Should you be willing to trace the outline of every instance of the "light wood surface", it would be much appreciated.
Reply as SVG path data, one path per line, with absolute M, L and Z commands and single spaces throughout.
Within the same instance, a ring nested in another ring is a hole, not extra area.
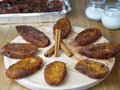
M 103 26 L 101 22 L 98 22 L 92 21 L 86 18 L 85 14 L 84 13 L 86 6 L 86 0 L 71 0 L 72 11 L 67 14 L 67 18 L 69 18 L 72 24 L 72 25 L 77 26 L 88 28 L 89 27 L 96 27 L 100 29 L 102 33 L 102 35 L 108 39 L 109 41 L 114 42 L 120 42 L 120 29 L 116 30 L 111 30 L 107 29 Z M 116 62 L 114 67 L 112 71 L 108 77 L 103 81 L 99 84 L 89 89 L 90 90 L 120 90 L 120 52 L 116 57 Z M 16 83 L 15 81 L 8 78 L 7 78 L 5 74 L 6 70 L 4 64 L 3 56 L 1 54 L 0 57 L 0 90 L 28 90 L 28 89 Z M 18 36 L 17 31 L 16 33 L 15 26 L 17 25 L 21 25 L 19 24 L 6 24 L 8 25 L 3 24 L 5 25 L 0 25 L 0 48 L 8 42 L 9 42 L 14 39 L 14 38 Z M 28 24 L 26 25 L 31 25 L 37 27 L 47 25 L 51 25 L 51 23 L 30 23 L 32 24 Z M 116 1 L 114 0 L 107 0 L 110 1 Z

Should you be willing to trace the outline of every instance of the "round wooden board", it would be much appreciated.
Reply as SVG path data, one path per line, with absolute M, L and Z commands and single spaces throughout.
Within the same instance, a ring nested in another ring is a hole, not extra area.
M 71 33 L 64 41 L 69 48 L 71 49 L 74 54 L 74 56 L 70 57 L 66 56 L 66 53 L 65 55 L 61 49 L 60 52 L 60 57 L 56 57 L 53 55 L 52 57 L 48 58 L 44 56 L 44 54 L 52 45 L 53 47 L 54 42 L 53 37 L 52 26 L 46 26 L 42 27 L 38 27 L 36 28 L 42 31 L 49 37 L 51 42 L 50 46 L 49 46 L 45 48 L 39 48 L 39 52 L 40 51 L 37 56 L 41 56 L 39 57 L 43 58 L 43 65 L 41 69 L 37 72 L 34 74 L 30 76 L 26 77 L 25 78 L 16 80 L 16 82 L 17 82 L 25 87 L 30 88 L 28 89 L 40 90 L 38 89 L 47 90 L 65 90 L 63 89 L 72 90 L 80 90 L 87 89 L 99 83 L 107 77 L 107 76 L 102 79 L 94 79 L 87 77 L 87 76 L 80 73 L 76 70 L 74 68 L 75 64 L 78 62 L 79 58 L 81 59 L 88 58 L 86 57 L 81 55 L 75 52 L 75 51 L 77 48 L 78 47 L 74 47 L 70 44 L 74 38 L 77 34 L 78 33 L 84 30 L 84 28 L 74 26 L 72 27 L 72 31 Z M 54 61 L 61 61 L 65 63 L 66 63 L 67 71 L 67 75 L 63 82 L 60 85 L 56 86 L 51 86 L 47 84 L 44 78 L 44 69 L 46 66 L 48 64 Z M 109 74 L 113 67 L 115 62 L 115 58 L 111 58 L 106 60 L 90 59 L 92 60 L 103 63 L 109 67 Z M 20 60 L 21 59 L 15 59 L 4 56 L 4 61 L 6 68 L 7 68 L 13 64 Z M 21 37 L 19 36 L 12 41 L 12 42 L 21 43 L 28 43 Z M 100 39 L 93 43 L 93 44 L 97 43 L 108 42 L 108 40 L 107 40 L 102 36 Z

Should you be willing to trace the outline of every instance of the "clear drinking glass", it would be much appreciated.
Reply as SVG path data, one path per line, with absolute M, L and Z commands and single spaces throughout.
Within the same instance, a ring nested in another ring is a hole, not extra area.
M 118 0 L 119 6 L 120 4 L 120 0 Z
M 105 0 L 88 0 L 88 5 L 85 11 L 86 16 L 90 19 L 94 20 L 95 21 L 100 21 L 101 19 L 102 14 L 104 10 L 105 4 Z
M 119 3 L 107 3 L 105 7 L 104 14 L 103 12 L 102 19 L 102 24 L 106 27 L 110 29 L 119 29 L 120 27 L 120 7 Z

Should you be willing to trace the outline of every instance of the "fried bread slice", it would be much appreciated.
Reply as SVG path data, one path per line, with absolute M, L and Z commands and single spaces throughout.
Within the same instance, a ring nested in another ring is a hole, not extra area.
M 90 58 L 106 59 L 108 59 L 115 56 L 116 54 L 120 52 L 120 43 L 112 42 L 106 42 L 102 43 L 90 45 L 83 47 L 82 48 L 80 51 L 81 54 L 86 56 Z
M 64 79 L 66 75 L 66 67 L 65 63 L 58 61 L 54 61 L 56 62 L 53 62 L 47 65 L 44 72 L 44 77 L 47 83 L 54 86 L 60 84 Z
M 24 39 L 29 42 L 39 47 L 48 47 L 46 46 L 50 45 L 50 41 L 48 37 L 41 31 L 35 28 L 35 27 L 24 25 L 20 25 L 22 26 L 16 26 L 17 31 L 19 35 L 23 37 L 23 39 Z
M 32 44 L 26 43 L 8 43 L 2 47 L 1 53 L 8 57 L 13 58 L 21 59 L 27 57 L 31 56 L 35 56 L 36 55 L 38 51 L 38 47 Z
M 94 42 L 100 38 L 101 37 L 101 33 L 99 29 L 97 28 L 88 28 L 77 34 L 76 38 L 75 36 L 75 41 L 77 45 L 78 46 L 85 46 L 90 44 Z
M 109 68 L 105 65 L 101 63 L 97 62 L 87 59 L 83 60 L 81 60 L 76 64 L 75 69 L 77 70 L 83 74 L 84 74 L 91 78 L 95 79 L 99 79 L 103 78 L 108 74 L 109 70 Z
M 12 65 L 7 69 L 6 73 L 7 77 L 11 78 L 12 79 L 20 79 L 33 74 L 38 71 L 41 67 L 43 61 L 42 58 L 41 58 L 37 56 L 33 57 L 28 57 L 23 59 Z
M 61 39 L 63 39 L 68 38 L 66 37 L 70 34 L 71 30 L 71 23 L 69 19 L 65 18 L 60 18 L 62 19 L 59 19 L 56 23 L 53 28 L 53 32 L 55 35 L 55 30 L 58 29 L 62 30 L 61 31 Z

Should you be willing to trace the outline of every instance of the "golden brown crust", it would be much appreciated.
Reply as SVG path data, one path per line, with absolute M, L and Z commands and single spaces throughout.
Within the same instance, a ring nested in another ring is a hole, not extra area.
M 113 43 L 107 42 L 105 43 L 101 43 L 92 45 L 88 45 L 88 46 L 82 48 L 80 51 L 81 54 L 91 58 L 105 59 L 107 59 L 115 56 L 116 54 L 120 52 L 120 44 L 118 43 Z
M 75 69 L 84 74 L 91 78 L 98 79 L 104 78 L 108 73 L 109 72 L 109 68 L 108 67 L 101 63 L 86 59 L 87 60 L 81 60 L 76 64 Z
M 22 25 L 20 26 L 16 26 L 17 31 L 23 38 L 24 39 L 29 42 L 39 47 L 48 47 L 46 46 L 50 45 L 50 41 L 48 37 L 42 32 L 31 26 Z
M 58 61 L 54 61 L 56 62 L 53 62 L 47 65 L 44 72 L 44 77 L 47 83 L 54 86 L 60 84 L 64 79 L 66 75 L 66 67 L 65 63 Z
M 11 78 L 12 79 L 18 79 L 23 78 L 27 76 L 31 75 L 36 72 L 40 69 L 43 61 L 42 58 L 36 56 L 34 57 L 28 57 L 23 59 L 12 65 L 7 69 L 6 73 L 7 77 Z
M 63 19 L 59 19 L 56 23 L 53 28 L 53 32 L 55 35 L 55 30 L 58 29 L 62 30 L 61 31 L 61 38 L 64 39 L 70 34 L 71 30 L 71 24 L 70 20 L 66 18 L 61 18 Z
M 36 55 L 38 51 L 38 49 L 35 45 L 26 43 L 8 43 L 2 47 L 2 49 L 1 53 L 8 57 L 12 58 L 16 58 L 21 59 L 27 57 Z
M 75 38 L 75 42 L 76 42 L 78 46 L 83 46 L 88 45 L 94 42 L 100 38 L 101 36 L 101 31 L 100 33 L 99 29 L 95 28 L 88 28 L 78 34 Z

